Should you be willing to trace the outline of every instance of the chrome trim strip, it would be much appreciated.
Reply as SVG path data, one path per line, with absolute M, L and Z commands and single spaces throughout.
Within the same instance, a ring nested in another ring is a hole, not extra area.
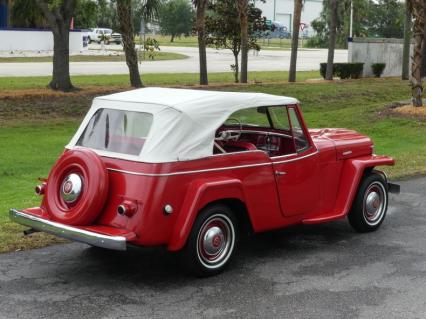
M 272 163 L 260 163 L 258 164 L 254 164 L 235 166 L 216 168 L 199 170 L 187 171 L 181 171 L 169 173 L 142 173 L 123 170 L 110 168 L 107 168 L 107 170 L 115 172 L 125 173 L 126 174 L 142 176 L 155 177 L 164 177 L 180 175 L 211 172 L 227 170 L 246 168 L 272 165 Z
M 46 220 L 11 208 L 9 214 L 12 221 L 22 225 L 30 227 L 37 230 L 52 234 L 56 236 L 75 241 L 86 243 L 91 245 L 109 249 L 125 251 L 126 249 L 126 238 L 121 236 L 109 236 L 89 231 L 83 230 L 70 226 Z
M 242 134 L 246 133 L 247 134 L 254 134 L 274 136 L 278 136 L 288 138 L 294 138 L 290 135 L 284 134 L 283 133 L 273 132 L 264 131 L 250 130 L 242 129 L 241 132 Z M 225 131 L 236 132 L 234 133 L 240 132 L 240 130 L 230 129 L 225 129 Z
M 216 168 L 208 169 L 197 170 L 187 171 L 182 171 L 167 173 L 147 173 L 130 171 L 118 169 L 111 168 L 107 168 L 109 171 L 127 174 L 140 176 L 155 177 L 164 177 L 182 175 L 199 173 L 203 173 L 220 171 L 236 169 L 249 168 L 254 167 L 267 166 L 275 164 L 281 164 L 289 162 L 293 162 L 299 160 L 313 156 L 319 153 L 319 151 L 315 151 L 315 152 L 304 156 L 282 161 L 266 163 L 251 164 L 245 165 L 233 166 Z
M 285 163 L 292 162 L 307 158 L 311 157 L 318 154 L 319 152 L 317 149 L 316 151 L 307 155 L 306 155 L 283 161 L 272 162 L 274 163 L 272 164 L 281 164 Z

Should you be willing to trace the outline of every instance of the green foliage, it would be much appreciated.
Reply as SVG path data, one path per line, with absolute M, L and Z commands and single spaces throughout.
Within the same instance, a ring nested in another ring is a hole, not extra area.
M 211 45 L 217 48 L 223 48 L 231 50 L 235 59 L 235 64 L 231 65 L 231 69 L 234 71 L 235 77 L 235 81 L 238 82 L 238 74 L 239 70 L 238 57 L 241 50 L 241 43 L 240 20 L 239 14 L 236 1 L 232 0 L 217 0 L 209 4 L 205 22 L 206 44 Z M 248 43 L 248 48 L 259 51 L 260 47 L 257 42 L 259 33 L 262 31 L 267 30 L 266 18 L 262 16 L 262 11 L 254 6 L 251 2 L 248 7 L 248 32 L 249 36 Z
M 159 44 L 157 40 L 152 38 L 147 38 L 144 42 L 143 46 L 144 50 L 144 52 L 148 53 L 148 58 L 152 60 L 154 60 L 156 53 L 156 51 L 160 51 L 160 49 Z
M 81 29 L 93 27 L 97 25 L 98 5 L 97 1 L 89 0 L 78 0 L 75 11 L 74 20 L 74 28 Z
M 175 37 L 183 35 L 187 36 L 191 33 L 195 19 L 195 14 L 190 3 L 186 0 L 170 0 L 165 3 L 160 10 L 159 15 L 159 23 L 161 30 L 163 34 L 171 35 L 171 41 L 172 43 Z
M 353 0 L 354 5 L 354 20 L 353 31 L 355 37 L 364 37 L 403 38 L 404 9 L 404 3 L 397 0 L 380 0 L 376 1 L 370 0 Z M 329 34 L 328 23 L 330 16 L 329 1 L 325 0 L 323 9 L 319 18 L 311 22 L 311 25 L 317 34 L 306 42 L 308 47 L 328 47 L 328 38 Z M 337 31 L 337 47 L 346 47 L 349 34 L 350 16 L 350 6 L 351 0 L 339 0 L 338 28 Z
M 44 19 L 41 11 L 37 4 L 33 1 L 25 0 L 14 0 L 11 10 L 11 23 L 14 27 L 31 28 L 43 28 L 48 27 Z
M 333 66 L 333 76 L 336 76 L 342 79 L 348 79 L 350 78 L 355 79 L 359 79 L 362 75 L 364 63 L 334 63 Z M 325 78 L 326 74 L 327 63 L 321 63 L 320 66 L 320 73 L 323 78 Z
M 376 77 L 380 78 L 386 66 L 386 63 L 375 63 L 371 65 L 372 71 L 375 76 Z

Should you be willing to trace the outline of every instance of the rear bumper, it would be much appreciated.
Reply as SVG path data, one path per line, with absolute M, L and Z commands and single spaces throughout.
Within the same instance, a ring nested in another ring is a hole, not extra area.
M 81 242 L 91 245 L 114 250 L 119 250 L 123 251 L 126 250 L 127 244 L 126 238 L 122 236 L 110 236 L 101 234 L 54 222 L 38 217 L 14 209 L 10 209 L 10 219 L 15 222 L 25 226 L 30 227 L 36 230 L 52 234 L 69 240 Z

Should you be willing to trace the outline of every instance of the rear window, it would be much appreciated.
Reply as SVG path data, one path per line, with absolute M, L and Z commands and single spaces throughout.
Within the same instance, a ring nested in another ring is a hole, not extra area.
M 153 118 L 152 114 L 140 112 L 127 111 L 108 109 L 99 109 L 90 120 L 82 135 L 80 137 L 76 145 L 97 150 L 132 155 L 140 155 L 152 124 Z

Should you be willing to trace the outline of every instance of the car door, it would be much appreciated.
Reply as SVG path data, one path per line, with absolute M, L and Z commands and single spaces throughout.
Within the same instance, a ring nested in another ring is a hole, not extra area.
M 319 193 L 320 181 L 318 159 L 318 152 L 309 135 L 300 114 L 299 109 L 295 106 L 287 106 L 287 112 L 288 120 L 290 123 L 292 136 L 295 147 L 295 153 L 282 156 L 273 157 L 272 159 L 276 182 L 278 190 L 281 209 L 284 216 L 297 216 L 295 215 L 305 216 L 315 212 L 318 207 L 320 192 Z

